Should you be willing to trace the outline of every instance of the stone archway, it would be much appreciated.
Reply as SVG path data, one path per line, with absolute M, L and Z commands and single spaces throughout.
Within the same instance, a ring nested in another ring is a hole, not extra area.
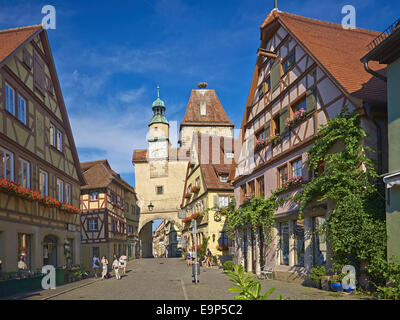
M 181 219 L 178 218 L 176 210 L 173 212 L 148 212 L 140 214 L 138 230 L 139 239 L 140 247 L 140 257 L 146 258 L 153 257 L 153 250 L 152 246 L 153 236 L 150 222 L 157 220 L 167 220 L 174 223 L 174 225 L 179 232 L 182 232 L 183 226 Z

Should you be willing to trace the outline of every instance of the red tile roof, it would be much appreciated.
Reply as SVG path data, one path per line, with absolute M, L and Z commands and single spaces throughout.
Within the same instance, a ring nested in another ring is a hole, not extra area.
M 82 172 L 88 184 L 80 188 L 84 190 L 87 189 L 106 188 L 112 181 L 116 181 L 122 185 L 131 192 L 135 193 L 134 188 L 127 183 L 123 178 L 111 168 L 107 160 L 101 160 L 84 162 L 80 163 Z
M 11 54 L 25 41 L 33 35 L 38 31 L 42 29 L 42 25 L 34 25 L 36 26 L 31 26 L 12 29 L 4 30 L 0 30 L 0 63 L 4 60 Z
M 366 101 L 382 103 L 386 103 L 386 83 L 378 79 L 365 71 L 363 65 L 359 60 L 369 51 L 367 47 L 368 43 L 375 39 L 380 33 L 359 28 L 346 30 L 341 25 L 323 21 L 307 18 L 284 12 L 273 10 L 267 17 L 261 26 L 261 31 L 277 21 L 285 27 L 305 48 L 310 54 L 316 58 L 332 77 L 336 79 L 343 88 L 351 95 Z M 375 70 L 379 70 L 382 74 L 386 74 L 386 65 L 381 65 L 375 62 L 371 62 L 370 67 Z
M 193 89 L 190 96 L 185 115 L 181 125 L 188 125 L 199 124 L 203 125 L 234 126 L 232 122 L 230 122 L 220 101 L 214 89 Z M 200 102 L 205 100 L 206 104 L 206 115 L 202 116 L 200 113 Z

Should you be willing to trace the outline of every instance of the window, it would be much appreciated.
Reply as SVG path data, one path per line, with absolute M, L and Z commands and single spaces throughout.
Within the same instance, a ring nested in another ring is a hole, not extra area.
M 156 190 L 157 195 L 162 195 L 163 193 L 163 186 L 158 186 L 157 185 Z
M 272 121 L 273 125 L 273 135 L 275 135 L 275 136 L 280 134 L 280 126 L 279 115 L 278 115 L 274 117 Z
M 313 178 L 320 175 L 324 172 L 324 167 L 323 162 L 321 159 L 318 163 L 318 168 L 316 170 L 313 168 L 311 168 L 310 173 L 310 177 Z
M 222 182 L 226 182 L 224 183 L 228 182 L 228 175 L 220 175 L 220 181 Z
M 67 183 L 66 182 L 65 189 L 65 202 L 69 204 L 72 204 L 71 191 L 71 185 Z
M 256 183 L 257 181 L 257 196 L 259 196 L 263 198 L 264 198 L 265 194 L 264 181 L 264 176 L 257 178 Z
M 112 232 L 116 232 L 117 230 L 117 224 L 115 220 L 112 220 L 112 224 L 111 229 Z
M 200 186 L 200 177 L 197 177 L 195 180 L 195 186 L 201 187 Z
M 6 107 L 6 110 L 12 114 L 15 115 L 15 91 L 11 86 L 6 83 L 5 86 Z
M 304 266 L 304 255 L 305 251 L 304 234 L 304 221 L 303 219 L 301 220 L 297 220 L 293 221 L 294 227 L 295 252 L 295 265 L 300 266 Z
M 268 75 L 268 77 L 265 82 L 264 85 L 264 92 L 266 93 L 270 91 L 271 89 L 271 79 Z
M 128 212 L 129 212 L 129 204 L 127 203 L 125 203 L 125 211 Z
M 286 58 L 283 63 L 283 71 L 285 75 L 294 65 L 295 63 L 295 49 L 291 50 Z
M 50 136 L 50 145 L 54 146 L 55 148 L 56 146 L 56 130 L 54 125 L 52 124 L 50 124 L 50 132 L 49 130 Z
M 291 163 L 292 171 L 292 177 L 301 177 L 302 175 L 302 159 L 300 158 Z
M 131 213 L 134 214 L 135 214 L 135 206 L 133 205 L 131 205 Z
M 279 180 L 278 187 L 284 186 L 283 185 L 283 183 L 287 181 L 288 177 L 288 174 L 287 165 L 284 166 L 278 169 Z
M 22 159 L 20 159 L 20 166 L 19 181 L 20 185 L 21 185 L 26 188 L 30 188 L 30 163 Z
M 322 231 L 318 231 L 325 221 L 325 217 L 313 217 L 312 220 L 312 226 L 313 234 L 312 232 L 313 250 L 313 266 L 325 265 L 326 261 L 327 251 L 327 247 L 325 235 Z
M 96 201 L 98 198 L 98 192 L 92 192 L 90 195 L 90 201 Z
M 200 115 L 202 116 L 206 116 L 206 100 L 205 102 L 204 100 L 200 102 Z
M 38 55 L 39 54 L 35 54 L 34 57 L 34 84 L 37 89 L 39 89 L 42 94 L 46 93 L 45 92 L 45 78 L 44 63 Z
M 191 193 L 192 185 L 193 184 L 190 184 L 187 189 L 187 193 Z
M 247 195 L 250 196 L 254 196 L 255 194 L 255 185 L 254 181 L 255 180 L 251 181 L 248 183 L 247 192 L 248 190 Z
M 218 201 L 219 199 L 219 206 L 220 208 L 228 206 L 229 202 L 229 197 L 227 196 L 219 196 Z
M 64 192 L 64 184 L 63 180 L 57 178 L 57 200 L 61 202 L 63 202 Z
M 281 222 L 280 225 L 280 253 L 280 264 L 283 265 L 289 265 L 289 222 Z
M 265 130 L 263 130 L 257 134 L 256 135 L 256 140 L 263 139 L 267 138 L 266 137 L 265 134 Z
M 63 149 L 62 147 L 63 135 L 61 131 L 57 131 L 57 148 L 61 153 Z
M 302 109 L 305 111 L 306 111 L 306 100 L 305 98 L 303 99 L 292 106 L 292 111 L 293 113 L 298 112 Z
M 18 121 L 19 119 L 22 123 L 26 124 L 26 103 L 25 99 L 23 99 L 19 94 L 18 97 Z
M 281 75 L 281 71 L 282 67 L 281 66 L 281 62 L 280 58 L 276 58 L 271 68 L 271 79 L 272 91 L 273 91 L 279 87 L 280 83 Z
M 219 236 L 218 243 L 220 246 L 227 246 L 225 247 L 229 246 L 229 240 L 227 235 L 226 232 L 219 232 Z
M 257 99 L 255 100 L 260 100 L 264 95 L 264 86 L 263 84 L 258 87 L 256 95 L 257 95 Z
M 14 155 L 8 151 L 4 149 L 0 148 L 0 157 L 1 155 L 0 164 L 0 177 L 1 177 L 9 181 L 14 181 Z
M 96 218 L 92 218 L 88 219 L 88 231 L 98 231 L 98 219 Z
M 40 170 L 39 173 L 39 184 L 41 195 L 44 197 L 48 196 L 48 173 L 44 171 Z

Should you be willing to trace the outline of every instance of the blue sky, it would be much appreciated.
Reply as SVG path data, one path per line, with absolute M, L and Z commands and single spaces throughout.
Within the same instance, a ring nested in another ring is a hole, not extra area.
M 42 23 L 41 7 L 49 3 L 57 9 L 57 29 L 48 31 L 52 51 L 81 161 L 107 158 L 114 170 L 118 171 L 129 183 L 134 184 L 133 168 L 131 161 L 133 149 L 146 147 L 147 124 L 151 118 L 151 105 L 156 96 L 157 81 L 161 82 L 161 98 L 165 101 L 167 118 L 171 121 L 182 121 L 191 89 L 200 81 L 207 81 L 210 88 L 215 89 L 229 117 L 236 127 L 240 126 L 254 67 L 259 40 L 259 26 L 273 7 L 274 0 L 194 1 L 190 0 L 82 1 L 0 1 L 0 29 Z M 382 31 L 397 18 L 400 11 L 400 1 L 355 0 L 351 1 L 313 0 L 278 0 L 279 10 L 318 19 L 340 23 L 342 18 L 341 9 L 344 4 L 352 4 L 357 10 L 357 27 Z

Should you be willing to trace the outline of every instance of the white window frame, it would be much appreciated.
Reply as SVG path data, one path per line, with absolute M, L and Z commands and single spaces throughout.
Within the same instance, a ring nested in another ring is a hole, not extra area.
M 69 204 L 72 204 L 71 191 L 72 189 L 71 184 L 67 183 L 65 185 L 65 192 L 66 190 L 65 195 L 66 200 L 65 202 Z
M 39 186 L 41 194 L 44 197 L 48 196 L 48 173 L 45 171 L 40 169 L 39 172 Z M 44 178 L 44 184 L 41 182 L 43 176 Z M 44 186 L 44 190 L 43 188 Z
M 89 231 L 93 232 L 98 231 L 98 218 L 91 218 L 89 219 L 88 220 L 88 231 Z
M 99 196 L 98 192 L 94 192 L 90 193 L 90 201 L 97 201 L 98 199 L 98 194 Z M 95 195 L 95 197 L 92 196 Z
M 62 152 L 63 148 L 62 143 L 63 143 L 62 139 L 63 141 L 63 133 L 61 131 L 57 130 L 57 144 L 56 146 L 59 151 Z
M 50 138 L 50 145 L 52 145 L 52 146 L 56 147 L 56 129 L 54 125 L 52 124 L 50 124 L 49 132 Z
M 64 181 L 62 179 L 58 178 L 57 179 L 56 181 L 57 185 L 57 200 L 61 202 L 63 202 L 64 194 Z
M 229 197 L 227 196 L 218 196 L 218 200 L 219 206 L 220 208 L 225 207 L 229 205 Z
M 7 83 L 5 83 L 5 98 L 6 110 L 15 116 L 15 90 L 12 86 Z M 12 97 L 12 99 L 10 99 L 10 93 Z
M 20 159 L 20 170 L 19 183 L 24 187 L 29 189 L 30 187 L 30 162 L 27 161 L 23 159 Z M 25 177 L 24 172 L 24 165 L 26 165 L 26 177 Z M 24 178 L 26 178 L 26 185 L 23 183 L 24 179 Z
M 19 119 L 22 123 L 27 124 L 26 117 L 26 100 L 20 95 L 18 95 L 18 121 Z
M 0 176 L 5 179 L 10 181 L 14 181 L 14 154 L 5 149 L 1 148 L 0 147 L 2 166 L 3 164 L 3 172 L 0 173 Z M 9 163 L 9 167 L 8 169 L 7 162 L 7 157 L 8 155 L 10 160 Z M 8 178 L 7 171 L 9 171 L 9 176 Z

